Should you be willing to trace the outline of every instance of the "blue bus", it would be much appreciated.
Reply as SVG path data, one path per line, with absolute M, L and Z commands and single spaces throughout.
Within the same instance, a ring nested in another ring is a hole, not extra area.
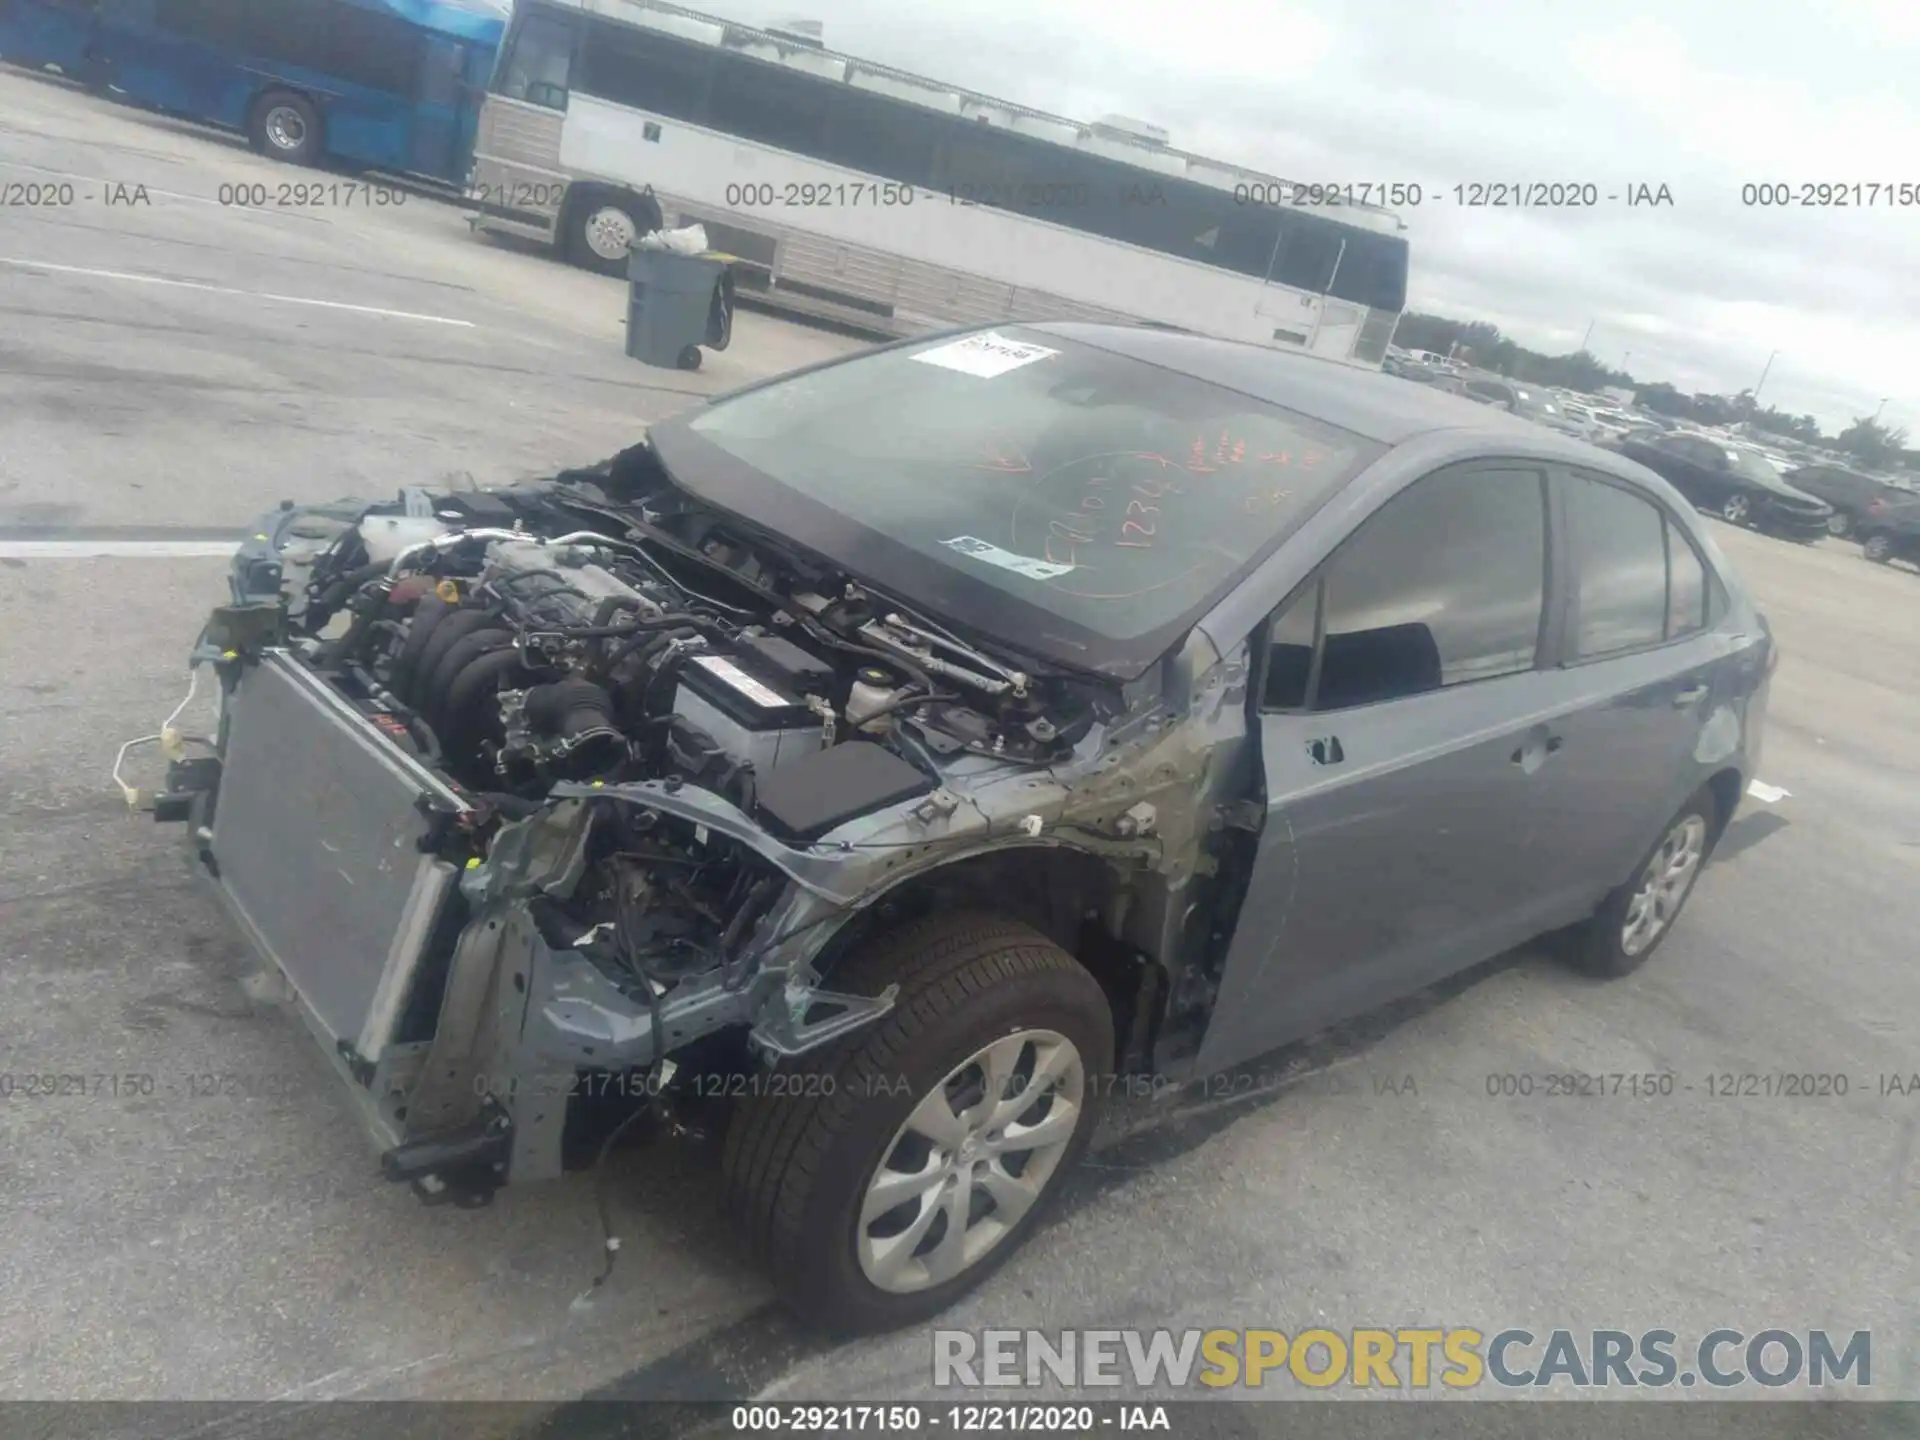
M 153 109 L 242 131 L 262 154 L 301 164 L 335 163 L 461 184 L 470 159 L 477 115 L 504 28 L 504 16 L 440 0 L 0 0 L 0 58 L 38 68 L 56 66 L 65 74 Z

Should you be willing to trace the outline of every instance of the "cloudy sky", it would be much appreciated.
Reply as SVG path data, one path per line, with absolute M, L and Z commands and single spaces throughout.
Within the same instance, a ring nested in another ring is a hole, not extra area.
M 1122 0 L 950 0 L 939 7 L 888 0 L 708 0 L 699 7 L 753 24 L 802 16 L 823 21 L 828 46 L 1080 119 L 1117 111 L 1169 127 L 1174 145 L 1306 182 L 1419 182 L 1429 195 L 1480 180 L 1595 182 L 1603 194 L 1641 182 L 1671 189 L 1672 207 L 1565 211 L 1462 211 L 1450 198 L 1409 210 L 1413 307 L 1491 321 L 1522 343 L 1547 351 L 1575 349 L 1592 322 L 1591 350 L 1603 361 L 1690 391 L 1752 388 L 1776 349 L 1761 400 L 1817 417 L 1829 432 L 1886 401 L 1885 420 L 1920 435 L 1920 206 L 1852 210 L 1743 207 L 1743 182 L 1920 183 L 1920 0 L 1838 0 L 1764 7 L 1717 0 L 1551 4 L 1533 0 L 1192 0 L 1146 6 Z

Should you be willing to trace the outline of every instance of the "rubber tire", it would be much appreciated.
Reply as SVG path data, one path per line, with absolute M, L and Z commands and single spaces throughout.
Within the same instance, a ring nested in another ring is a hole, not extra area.
M 664 222 L 658 203 L 643 196 L 637 197 L 615 191 L 589 191 L 577 196 L 569 196 L 564 213 L 563 254 L 570 264 L 596 273 L 623 278 L 628 274 L 628 258 L 604 259 L 595 253 L 586 240 L 585 223 L 592 214 L 607 208 L 619 209 L 633 225 L 635 238 L 659 229 Z
M 1723 500 L 1717 512 L 1721 518 L 1729 523 L 1745 527 L 1753 524 L 1753 513 L 1751 500 L 1743 496 L 1733 495 Z M 1744 506 L 1738 514 L 1732 513 L 1737 502 L 1744 501 Z
M 1836 538 L 1847 538 L 1853 531 L 1852 517 L 1845 511 L 1836 510 L 1827 523 L 1827 533 Z
M 677 358 L 678 368 L 683 371 L 697 371 L 701 368 L 702 360 L 702 351 L 698 345 L 690 344 L 684 347 Z
M 248 136 L 253 149 L 270 158 L 299 165 L 313 165 L 319 157 L 322 147 L 322 123 L 316 108 L 303 97 L 287 91 L 272 91 L 262 95 L 255 103 L 248 120 Z M 267 113 L 281 105 L 287 105 L 299 112 L 306 126 L 303 142 L 297 150 L 289 151 L 277 148 L 268 141 L 264 127 Z
M 1635 865 L 1626 880 L 1606 897 L 1594 915 L 1574 931 L 1568 957 L 1575 969 L 1596 978 L 1611 979 L 1626 976 L 1641 967 L 1662 945 L 1675 928 L 1712 855 L 1720 824 L 1717 802 L 1709 789 L 1702 787 L 1681 807 L 1662 829 L 1659 836 Z M 1654 941 L 1637 955 L 1628 955 L 1622 947 L 1621 934 L 1628 904 L 1638 879 L 1668 834 L 1690 814 L 1700 816 L 1707 826 L 1703 857 L 1680 907 Z
M 1103 990 L 1083 966 L 1036 930 L 998 915 L 961 912 L 935 915 L 874 939 L 829 976 L 829 985 L 849 993 L 876 994 L 891 982 L 901 987 L 894 1010 L 842 1043 L 798 1057 L 774 1070 L 782 1084 L 752 1086 L 729 1123 L 723 1160 L 727 1208 L 783 1301 L 806 1321 L 838 1335 L 872 1333 L 925 1321 L 983 1282 L 1025 1242 L 1078 1162 L 1096 1126 L 1103 1083 L 1112 1066 L 1114 1020 Z M 912 1107 L 959 1063 L 998 1035 L 1026 1028 L 1051 1028 L 1075 1042 L 1087 1071 L 1082 1120 L 1047 1188 L 1011 1233 L 975 1266 L 941 1285 L 903 1296 L 880 1291 L 864 1277 L 854 1250 L 854 1231 L 869 1175 Z
M 1873 563 L 1882 564 L 1890 564 L 1893 557 L 1891 538 L 1882 532 L 1874 532 L 1862 537 L 1861 541 L 1863 558 Z

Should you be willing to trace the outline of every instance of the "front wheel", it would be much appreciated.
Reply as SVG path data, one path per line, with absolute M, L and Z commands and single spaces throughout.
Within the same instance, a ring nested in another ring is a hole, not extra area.
M 1844 512 L 1836 510 L 1829 518 L 1826 526 L 1828 534 L 1838 538 L 1845 538 L 1851 531 L 1851 517 Z
M 1729 495 L 1723 502 L 1719 512 L 1724 519 L 1736 525 L 1745 525 L 1751 516 L 1751 502 L 1748 496 L 1741 494 Z
M 1883 533 L 1873 533 L 1862 540 L 1862 556 L 1872 562 L 1882 564 L 1890 563 L 1892 556 L 1891 538 Z
M 249 137 L 255 149 L 271 158 L 304 165 L 313 164 L 320 154 L 322 136 L 321 121 L 313 105 L 303 97 L 284 91 L 265 95 L 255 106 L 249 126 Z
M 1096 1123 L 1102 1080 L 1112 1064 L 1113 1018 L 1101 987 L 1073 957 L 1024 924 L 991 915 L 958 913 L 921 920 L 866 946 L 832 977 L 837 988 L 875 993 L 888 982 L 900 987 L 894 1010 L 849 1041 L 759 1077 L 729 1126 L 724 1163 L 730 1208 L 785 1302 L 805 1318 L 841 1334 L 890 1329 L 928 1319 L 985 1280 L 1026 1239 L 1082 1153 Z
M 1704 789 L 1688 801 L 1626 882 L 1612 892 L 1575 936 L 1574 965 L 1589 974 L 1609 978 L 1623 976 L 1639 968 L 1666 938 L 1689 896 L 1712 847 L 1717 806 L 1710 792 Z
M 661 228 L 662 217 L 657 203 L 646 197 L 635 197 L 614 192 L 584 192 L 567 207 L 564 247 L 567 258 L 578 266 L 607 275 L 624 276 L 628 273 L 628 256 L 631 245 L 640 236 Z

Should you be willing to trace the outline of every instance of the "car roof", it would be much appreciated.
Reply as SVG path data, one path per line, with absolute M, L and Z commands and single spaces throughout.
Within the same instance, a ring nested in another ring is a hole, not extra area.
M 1396 447 L 1425 434 L 1446 430 L 1484 432 L 1496 446 L 1505 436 L 1531 441 L 1552 434 L 1531 423 L 1437 389 L 1376 371 L 1238 341 L 1124 325 L 1083 322 L 1045 322 L 1022 325 L 1023 329 L 1081 343 L 1168 369 L 1300 413 L 1382 445 Z M 1596 451 L 1571 442 L 1555 448 L 1590 465 Z M 1471 374 L 1463 379 L 1490 379 L 1536 392 L 1545 388 L 1495 375 Z
M 1854 467 L 1830 461 L 1812 460 L 1798 464 L 1792 474 L 1814 471 L 1843 475 L 1876 484 L 1885 484 L 1889 483 L 1885 477 L 1869 473 Z

